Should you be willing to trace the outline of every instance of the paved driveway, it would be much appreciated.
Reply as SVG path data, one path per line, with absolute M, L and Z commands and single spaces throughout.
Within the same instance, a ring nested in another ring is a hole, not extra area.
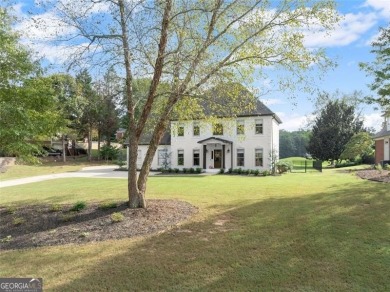
M 84 167 L 81 171 L 53 174 L 36 176 L 24 178 L 8 180 L 0 182 L 0 188 L 19 185 L 37 182 L 54 179 L 63 178 L 73 178 L 77 177 L 96 178 L 110 178 L 127 179 L 127 171 L 115 171 L 113 170 L 119 167 L 115 166 L 95 166 L 93 167 Z M 150 175 L 154 175 L 155 173 L 151 171 Z

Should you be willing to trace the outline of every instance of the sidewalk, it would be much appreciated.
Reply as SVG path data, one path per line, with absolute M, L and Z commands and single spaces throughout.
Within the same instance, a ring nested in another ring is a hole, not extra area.
M 63 173 L 44 175 L 30 177 L 3 181 L 0 182 L 0 188 L 13 186 L 31 183 L 49 180 L 61 178 L 113 178 L 126 179 L 128 174 L 126 171 L 114 171 L 118 166 L 94 166 L 92 167 L 85 167 L 80 171 Z M 149 174 L 153 176 L 153 173 Z

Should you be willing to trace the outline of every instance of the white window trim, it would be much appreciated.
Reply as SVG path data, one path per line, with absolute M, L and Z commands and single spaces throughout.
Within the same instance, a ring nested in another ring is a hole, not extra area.
M 255 119 L 255 123 L 254 132 L 255 135 L 264 135 L 264 119 Z M 262 129 L 262 133 L 256 133 L 256 126 L 258 123 L 256 122 L 261 121 Z
M 236 151 L 236 166 L 239 167 L 245 167 L 245 148 L 237 148 Z M 242 151 L 243 155 L 243 165 L 238 165 L 238 152 L 241 151 Z

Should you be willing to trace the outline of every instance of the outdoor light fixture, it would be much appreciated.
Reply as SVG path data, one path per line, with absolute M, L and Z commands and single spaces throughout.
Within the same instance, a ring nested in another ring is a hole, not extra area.
M 227 153 L 230 153 L 230 149 L 227 149 Z

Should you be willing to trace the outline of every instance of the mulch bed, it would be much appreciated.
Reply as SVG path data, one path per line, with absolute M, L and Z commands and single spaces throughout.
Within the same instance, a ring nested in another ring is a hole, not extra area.
M 197 208 L 186 202 L 175 200 L 147 200 L 147 209 L 129 209 L 126 202 L 121 202 L 115 208 L 103 209 L 97 203 L 88 203 L 85 209 L 78 211 L 70 211 L 73 205 L 27 205 L 16 209 L 0 207 L 0 250 L 27 248 L 68 244 L 77 244 L 114 239 L 126 238 L 157 233 L 169 229 L 198 212 Z M 111 213 L 119 212 L 124 215 L 124 220 L 120 222 L 112 222 Z
M 369 169 L 365 170 L 360 170 L 356 171 L 356 173 L 360 178 L 380 182 L 390 183 L 390 171 L 386 170 L 382 170 L 382 171 L 374 169 Z

